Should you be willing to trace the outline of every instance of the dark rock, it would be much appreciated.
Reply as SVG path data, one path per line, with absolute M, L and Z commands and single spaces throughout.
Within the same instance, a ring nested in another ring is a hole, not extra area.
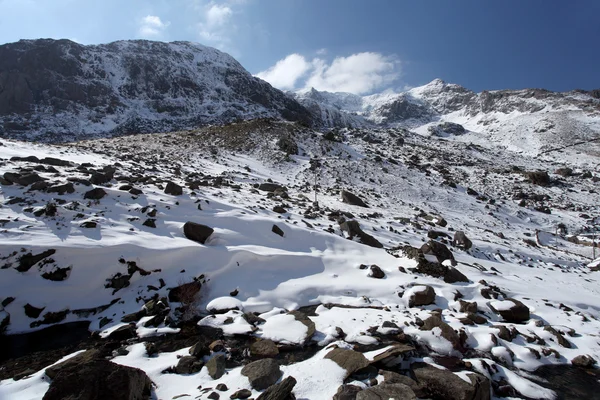
M 108 183 L 112 178 L 107 174 L 97 172 L 93 172 L 89 180 L 92 184 L 97 185 L 102 185 Z
M 572 365 L 575 366 L 585 368 L 592 368 L 596 364 L 596 360 L 592 357 L 588 355 L 579 355 L 577 356 L 571 360 Z
M 415 394 L 420 398 L 425 396 L 422 385 L 421 385 L 411 378 L 407 376 L 394 372 L 382 370 L 378 372 L 384 377 L 384 383 L 389 384 L 400 383 L 405 385 L 411 388 Z
M 347 371 L 346 376 L 349 376 L 355 372 L 359 370 L 368 366 L 369 362 L 362 353 L 348 349 L 336 348 L 331 351 L 325 355 L 325 358 L 330 359 Z
M 250 353 L 252 357 L 261 358 L 272 358 L 278 356 L 279 352 L 277 345 L 272 341 L 268 339 L 262 339 L 264 340 L 259 340 L 250 346 Z
M 204 364 L 195 357 L 193 356 L 184 356 L 179 359 L 177 366 L 175 368 L 175 372 L 178 374 L 192 374 L 200 371 Z
M 101 354 L 99 350 L 95 349 L 90 349 L 58 364 L 46 368 L 45 373 L 50 379 L 55 379 L 58 374 L 73 367 L 93 361 L 101 358 Z
M 297 381 L 294 377 L 288 376 L 280 382 L 276 384 L 271 386 L 261 394 L 259 396 L 256 400 L 288 400 Z
M 381 279 L 385 277 L 385 273 L 383 271 L 379 266 L 375 265 L 371 265 L 369 275 L 367 276 L 377 279 Z
M 206 397 L 209 399 L 213 400 L 217 400 L 221 397 L 220 396 L 217 392 L 212 392 Z
M 124 366 L 106 360 L 98 359 L 92 361 L 70 365 L 61 369 L 52 380 L 48 390 L 42 399 L 47 400 L 63 400 L 67 399 L 90 400 L 110 399 L 115 400 L 136 400 L 149 399 L 152 391 L 152 383 L 143 371 L 138 369 Z
M 282 375 L 282 373 L 278 364 L 274 359 L 268 358 L 249 363 L 242 368 L 241 374 L 247 377 L 252 387 L 256 390 L 263 390 L 276 383 Z
M 511 332 L 506 326 L 502 325 L 493 325 L 491 327 L 499 330 L 498 337 L 502 339 L 510 342 L 511 341 L 516 337 L 511 334 Z
M 469 250 L 472 246 L 472 242 L 467 237 L 463 231 L 456 231 L 453 240 L 453 245 L 457 247 L 461 248 L 465 250 Z
M 272 232 L 282 237 L 284 237 L 284 233 L 282 229 L 278 226 L 274 224 L 272 228 Z
M 454 349 L 463 350 L 459 336 L 454 329 L 442 320 L 439 314 L 434 314 L 425 320 L 423 325 L 418 329 L 426 331 L 430 331 L 435 328 L 439 328 L 441 331 L 441 336 L 447 340 L 453 345 Z
M 56 253 L 56 249 L 50 249 L 36 255 L 32 255 L 32 253 L 28 253 L 19 257 L 19 264 L 15 269 L 20 272 L 25 272 L 29 270 L 33 266 L 39 262 L 52 255 Z
M 171 195 L 178 196 L 183 194 L 183 190 L 181 186 L 178 185 L 173 182 L 169 181 L 166 186 L 164 193 L 167 194 Z
M 223 354 L 218 354 L 213 357 L 206 363 L 206 367 L 208 371 L 209 376 L 214 379 L 219 379 L 225 372 L 226 362 L 226 358 Z
M 149 218 L 144 221 L 143 226 L 144 226 L 152 228 L 156 228 L 156 219 L 150 218 Z
M 414 400 L 418 399 L 410 387 L 401 383 L 384 383 L 379 385 L 365 389 L 357 394 L 356 400 L 372 400 L 391 399 Z
M 266 182 L 261 184 L 260 184 L 258 188 L 259 190 L 269 192 L 274 192 L 275 190 L 282 189 L 286 189 L 281 185 L 273 183 Z
M 135 322 L 139 321 L 142 317 L 146 316 L 147 314 L 146 310 L 143 309 L 136 312 L 124 315 L 125 316 L 121 317 L 121 322 L 129 323 L 130 322 Z
M 415 363 L 411 366 L 418 382 L 423 386 L 427 396 L 435 399 L 456 400 L 491 400 L 490 387 L 491 389 L 490 380 L 482 375 L 473 373 L 468 375 L 471 382 L 470 384 L 449 370 L 444 370 L 433 367 L 423 363 Z
M 33 306 L 28 303 L 24 306 L 24 311 L 26 316 L 30 318 L 34 319 L 38 318 L 41 313 L 44 309 L 45 308 L 38 308 Z
M 242 389 L 237 391 L 230 396 L 230 399 L 246 399 L 252 396 L 252 392 L 250 390 L 246 389 Z
M 135 188 L 131 188 L 129 191 L 129 193 L 135 196 L 139 196 L 139 195 L 143 194 L 143 191 L 139 189 Z
M 137 334 L 135 325 L 128 324 L 130 325 L 121 326 L 113 331 L 108 335 L 108 339 L 119 341 L 130 339 L 137 337 Z
M 217 385 L 216 388 L 219 391 L 228 391 L 228 389 L 227 385 L 226 385 L 222 383 L 221 383 Z
M 547 172 L 545 171 L 534 171 L 532 172 L 527 172 L 525 175 L 528 180 L 533 184 L 541 186 L 548 186 L 550 183 L 550 178 Z
M 420 291 L 413 292 L 409 300 L 409 307 L 413 307 L 429 305 L 435 303 L 436 296 L 435 291 L 432 287 L 427 285 L 423 285 L 424 289 Z
M 339 387 L 336 394 L 334 395 L 333 400 L 354 400 L 357 398 L 357 394 L 363 390 L 362 388 L 354 385 L 350 385 L 346 384 Z
M 510 308 L 502 310 L 496 310 L 490 303 L 490 308 L 497 314 L 501 315 L 505 321 L 515 323 L 520 323 L 528 321 L 530 318 L 530 312 L 527 306 L 526 306 L 521 302 L 515 299 L 509 298 L 505 300 L 514 303 Z
M 32 184 L 29 188 L 29 190 L 34 191 L 42 191 L 47 189 L 50 185 L 48 182 L 44 181 L 40 181 Z
M 42 274 L 42 278 L 52 281 L 63 281 L 67 279 L 69 275 L 72 268 L 71 267 L 67 267 L 63 268 L 57 267 L 57 268 L 53 270 L 50 272 L 46 272 Z
M 214 231 L 213 229 L 207 226 L 200 224 L 192 222 L 186 222 L 183 227 L 183 231 L 186 238 L 199 243 L 204 244 Z
M 350 220 L 342 222 L 340 225 L 341 230 L 347 232 L 349 236 L 349 239 L 353 239 L 354 237 L 358 237 L 361 243 L 372 247 L 379 248 L 383 248 L 383 245 L 376 239 L 372 236 L 362 231 L 358 222 L 354 220 Z
M 298 146 L 296 142 L 289 136 L 285 135 L 285 136 L 280 137 L 278 141 L 277 140 L 277 145 L 279 149 L 287 154 L 296 155 L 298 154 Z
M 63 194 L 68 193 L 70 194 L 75 192 L 75 190 L 73 184 L 69 182 L 65 184 L 49 187 L 47 190 L 48 193 L 57 193 L 60 195 L 65 195 Z
M 69 161 L 51 157 L 46 157 L 38 161 L 42 164 L 50 165 L 55 166 L 70 166 L 73 164 Z
M 284 207 L 280 205 L 275 205 L 272 210 L 277 213 L 282 214 L 286 213 L 287 211 Z
M 105 190 L 101 188 L 95 188 L 86 192 L 84 195 L 84 199 L 97 200 L 99 200 L 106 196 L 107 194 Z
M 477 303 L 475 302 L 469 302 L 461 300 L 459 300 L 459 304 L 460 306 L 459 311 L 464 313 L 469 312 L 476 313 L 478 309 Z
M 451 251 L 443 244 L 434 240 L 430 240 L 420 248 L 421 252 L 425 255 L 430 255 L 435 256 L 439 263 L 441 263 L 446 260 L 450 260 L 454 263 L 454 257 Z
M 90 229 L 95 228 L 97 227 L 97 223 L 93 221 L 85 221 L 80 224 L 81 229 L 82 228 L 85 228 Z
M 343 189 L 341 193 L 342 201 L 345 203 L 352 205 L 368 208 L 368 205 L 361 199 L 357 196 L 350 192 L 344 190 Z
M 35 173 L 25 174 L 21 174 L 6 172 L 4 175 L 4 179 L 10 183 L 17 184 L 23 186 L 28 186 L 34 183 L 46 180 Z
M 413 354 L 415 352 L 415 348 L 411 345 L 398 343 L 393 345 L 389 348 L 383 352 L 377 355 L 373 358 L 371 362 L 372 364 L 380 362 L 384 362 L 389 359 L 395 359 L 398 357 L 402 356 L 403 359 L 407 359 L 409 355 Z
M 186 283 L 176 287 L 169 290 L 168 297 L 168 302 L 188 302 L 196 296 L 201 289 L 202 285 L 200 281 L 191 281 L 193 282 Z

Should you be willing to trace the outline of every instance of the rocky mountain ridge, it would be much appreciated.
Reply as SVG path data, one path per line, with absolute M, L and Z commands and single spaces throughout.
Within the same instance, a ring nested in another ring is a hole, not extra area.
M 265 82 L 252 76 L 232 57 L 215 49 L 190 42 L 165 43 L 140 40 L 116 42 L 104 45 L 84 46 L 68 40 L 25 40 L 0 46 L 0 136 L 47 141 L 63 141 L 123 134 L 173 131 L 211 124 L 220 124 L 242 119 L 269 117 L 312 123 L 310 114 L 299 104 Z

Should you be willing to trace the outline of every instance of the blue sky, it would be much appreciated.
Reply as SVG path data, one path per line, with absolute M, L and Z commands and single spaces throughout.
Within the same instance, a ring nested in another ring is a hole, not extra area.
M 25 38 L 68 38 L 84 44 L 103 43 L 121 39 L 188 40 L 216 47 L 233 55 L 246 69 L 283 89 L 297 89 L 313 86 L 320 90 L 343 91 L 366 94 L 421 85 L 437 78 L 462 85 L 473 90 L 538 87 L 561 91 L 578 88 L 587 89 L 600 88 L 600 1 L 594 0 L 502 0 L 410 0 L 130 0 L 0 0 L 0 42 L 10 42 Z

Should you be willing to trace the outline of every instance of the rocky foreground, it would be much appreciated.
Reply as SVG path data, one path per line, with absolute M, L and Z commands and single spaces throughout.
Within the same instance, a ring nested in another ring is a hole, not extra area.
M 332 131 L 325 135 L 297 125 L 263 120 L 172 134 L 133 136 L 52 146 L 2 140 L 0 168 L 0 262 L 1 323 L 0 397 L 9 399 L 124 398 L 390 399 L 595 398 L 598 374 L 595 366 L 600 358 L 597 265 L 592 261 L 591 230 L 598 212 L 597 172 L 591 162 L 572 163 L 555 156 L 527 156 L 436 137 L 423 137 L 402 129 Z M 312 191 L 315 180 L 318 184 L 317 201 Z M 559 376 L 569 376 L 569 390 Z

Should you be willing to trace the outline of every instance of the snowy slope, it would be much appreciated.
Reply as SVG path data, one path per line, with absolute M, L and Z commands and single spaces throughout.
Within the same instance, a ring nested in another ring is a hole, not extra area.
M 527 373 L 542 365 L 568 364 L 578 355 L 588 355 L 600 362 L 598 338 L 600 311 L 597 271 L 591 269 L 592 248 L 584 241 L 567 240 L 571 234 L 581 238 L 591 227 L 591 218 L 598 215 L 598 156 L 587 159 L 587 172 L 566 158 L 529 155 L 411 133 L 401 129 L 341 130 L 341 142 L 328 141 L 318 133 L 295 124 L 256 121 L 179 133 L 121 137 L 54 146 L 2 140 L 0 174 L 33 170 L 53 185 L 84 179 L 110 165 L 117 169 L 112 180 L 94 185 L 74 184 L 74 193 L 59 194 L 17 185 L 1 185 L 0 289 L 3 299 L 14 298 L 0 311 L 9 316 L 8 334 L 44 328 L 46 315 L 63 317 L 50 323 L 91 320 L 90 328 L 106 336 L 126 324 L 120 318 L 137 311 L 153 296 L 168 296 L 171 289 L 201 276 L 202 286 L 195 309 L 203 317 L 198 324 L 220 328 L 233 347 L 240 337 L 269 339 L 291 352 L 307 339 L 317 349 L 315 355 L 299 362 L 284 362 L 283 374 L 297 378 L 296 398 L 329 399 L 346 378 L 338 365 L 325 358 L 330 343 L 361 349 L 371 358 L 391 345 L 384 321 L 395 323 L 418 353 L 394 368 L 422 359 L 433 364 L 457 356 L 472 365 L 459 374 L 476 372 L 516 389 L 515 397 L 554 398 L 554 394 L 529 380 Z M 238 366 L 228 367 L 228 374 L 214 381 L 204 369 L 191 375 L 164 374 L 189 348 L 148 356 L 143 343 L 126 344 L 128 354 L 115 357 L 112 362 L 142 368 L 155 383 L 156 398 L 171 398 L 185 393 L 204 398 L 210 393 L 196 388 L 227 384 L 226 397 L 241 388 L 252 389 Z M 452 251 L 457 269 L 470 281 L 452 283 L 414 270 L 418 262 L 401 249 L 406 245 L 419 248 L 434 235 Z M 0 398 L 37 398 L 49 387 L 42 370 L 19 382 L 8 378 L 0 383 Z M 442 335 L 440 329 L 424 330 L 418 326 L 437 311 L 452 329 L 464 332 L 462 350 Z M 347 238 L 339 217 L 355 220 L 384 247 L 372 247 Z M 135 322 L 138 338 L 178 334 L 177 324 L 164 321 L 156 327 L 143 327 L 150 316 Z M 181 229 L 190 220 L 215 229 L 205 245 L 188 240 Z M 531 317 L 521 323 L 509 322 L 498 313 L 511 304 L 505 298 L 520 300 L 528 309 Z M 306 338 L 308 328 L 286 312 L 313 305 L 315 334 Z M 49 249 L 57 250 L 51 257 L 19 273 L 22 254 L 38 254 Z M 457 290 L 467 302 L 476 302 L 477 314 L 486 321 L 471 325 L 457 297 Z M 411 297 L 427 285 L 435 292 L 433 304 L 414 307 Z M 322 165 L 317 174 L 319 210 L 313 207 L 311 157 L 319 157 Z M 129 261 L 137 266 L 125 288 L 105 287 L 115 276 L 127 274 Z M 528 182 L 527 171 L 548 170 L 551 183 L 543 187 Z M 368 203 L 369 209 L 347 204 L 340 199 L 340 190 L 350 190 Z M 57 157 L 73 164 L 51 166 L 11 157 Z M 462 230 L 474 245 L 467 251 L 451 244 L 454 232 Z M 297 156 L 280 150 L 281 137 L 291 139 L 300 147 Z M 257 185 L 271 180 L 287 187 L 286 191 L 266 192 Z M 106 196 L 96 201 L 83 198 L 92 187 L 104 188 Z M 66 279 L 51 281 L 42 276 L 70 266 Z M 520 332 L 511 340 L 499 338 L 498 324 Z M 164 194 L 169 180 L 184 187 L 181 195 Z M 34 214 L 50 202 L 57 206 L 56 216 Z M 571 176 L 554 175 L 555 169 L 566 164 L 575 167 Z M 241 313 L 258 313 L 265 323 L 249 323 Z M 26 304 L 43 309 L 38 317 L 26 316 Z M 385 275 L 382 280 L 370 276 L 376 264 Z M 233 309 L 224 314 L 209 315 L 212 308 Z M 556 236 L 557 225 L 564 224 L 568 234 Z M 356 386 L 369 387 L 369 380 L 354 379 Z M 171 305 L 170 318 L 178 318 L 176 302 Z M 282 230 L 283 237 L 273 232 L 274 224 Z M 128 185 L 143 191 L 131 195 Z M 83 222 L 96 222 L 96 227 L 83 227 Z M 484 293 L 496 293 L 499 299 L 487 298 Z M 143 225 L 152 218 L 155 227 Z

